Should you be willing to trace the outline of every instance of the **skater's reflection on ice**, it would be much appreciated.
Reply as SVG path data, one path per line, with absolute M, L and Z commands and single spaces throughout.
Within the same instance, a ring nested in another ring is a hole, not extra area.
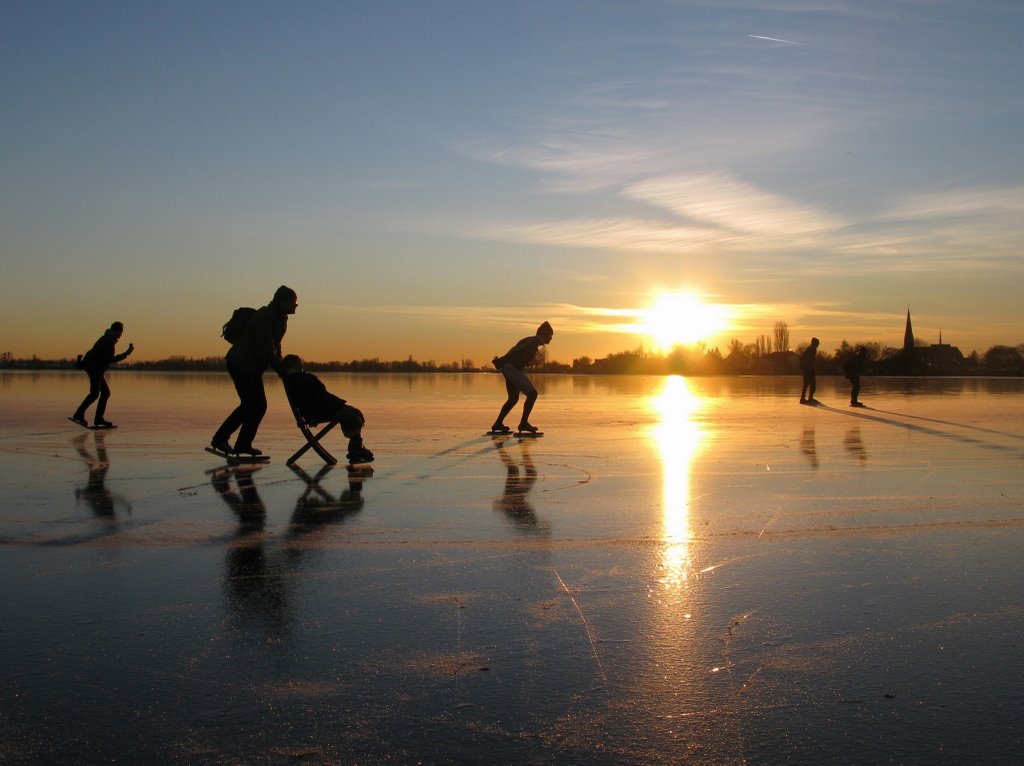
M 247 465 L 221 467 L 210 472 L 212 485 L 218 495 L 231 509 L 239 521 L 238 536 L 263 531 L 266 517 L 266 509 L 259 495 L 252 475 L 262 467 L 251 463 Z M 235 479 L 236 489 L 231 486 L 231 478 Z
M 846 431 L 844 438 L 844 446 L 847 451 L 862 463 L 866 463 L 868 455 L 867 451 L 861 437 L 860 426 L 855 426 Z
M 78 454 L 88 467 L 88 478 L 86 486 L 75 489 L 76 502 L 83 502 L 88 505 L 97 518 L 115 520 L 118 505 L 130 514 L 132 506 L 126 499 L 108 490 L 105 485 L 106 477 L 110 464 L 104 441 L 105 434 L 100 431 L 92 431 L 75 436 L 73 444 Z M 89 451 L 86 442 L 91 433 L 94 440 L 95 453 Z
M 691 490 L 690 481 L 693 461 L 699 453 L 704 432 L 695 417 L 705 405 L 705 400 L 694 394 L 683 377 L 669 376 L 658 396 L 652 397 L 650 406 L 657 419 L 652 434 L 662 461 L 662 539 L 664 543 L 661 583 L 665 588 L 678 588 L 685 584 L 691 564 Z
M 282 642 L 290 633 L 290 620 L 283 593 L 270 581 L 266 549 L 266 508 L 255 485 L 254 476 L 263 467 L 256 465 L 222 467 L 211 472 L 211 483 L 218 495 L 232 511 L 237 520 L 236 532 L 227 549 L 225 563 L 224 588 L 228 624 L 247 636 L 255 628 L 266 634 L 264 641 L 268 643 Z
M 806 426 L 805 424 L 800 439 L 800 450 L 807 458 L 813 470 L 817 470 L 821 467 L 817 452 L 815 427 L 812 425 Z
M 523 440 L 510 451 L 509 446 L 512 437 L 500 436 L 494 439 L 500 459 L 507 471 L 503 494 L 493 501 L 494 509 L 504 514 L 519 531 L 549 533 L 550 529 L 548 524 L 539 520 L 527 497 L 537 480 L 537 472 L 529 452 L 530 448 L 528 440 Z

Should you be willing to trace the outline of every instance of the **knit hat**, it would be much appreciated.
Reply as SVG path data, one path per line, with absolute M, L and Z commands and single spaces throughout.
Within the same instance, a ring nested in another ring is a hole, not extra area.
M 536 334 L 540 336 L 546 336 L 548 337 L 553 336 L 554 332 L 552 327 L 549 322 L 545 321 L 538 327 Z
M 293 301 L 297 301 L 297 295 L 295 291 L 286 286 L 282 285 L 275 292 L 273 298 L 273 303 L 281 303 Z
M 294 354 L 290 354 L 283 357 L 280 364 L 280 369 L 288 371 L 294 371 L 298 372 L 302 370 L 303 365 L 300 357 Z

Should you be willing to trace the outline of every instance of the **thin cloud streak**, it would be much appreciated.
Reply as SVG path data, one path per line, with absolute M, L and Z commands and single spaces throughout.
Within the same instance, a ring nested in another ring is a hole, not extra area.
M 629 315 L 630 309 L 592 309 L 561 303 L 536 303 L 532 304 L 497 306 L 434 305 L 357 306 L 337 305 L 319 307 L 327 314 L 334 317 L 348 314 L 371 315 L 401 319 L 405 322 L 414 321 L 425 321 L 437 326 L 472 327 L 479 329 L 498 329 L 505 331 L 512 329 L 523 332 L 543 320 L 551 321 L 558 333 L 567 332 L 585 333 L 605 330 L 606 326 L 593 318 L 604 316 L 611 318 Z M 538 318 L 536 322 L 525 318 Z
M 658 253 L 674 253 L 728 242 L 730 238 L 716 230 L 641 219 L 623 219 L 610 218 L 567 220 L 538 224 L 524 224 L 517 226 L 501 226 L 483 229 L 480 234 L 491 238 L 528 243 Z
M 788 45 L 800 45 L 800 43 L 788 40 L 777 38 L 765 36 L 749 34 L 748 33 L 747 37 L 759 40 L 762 40 L 776 43 L 780 43 Z
M 839 216 L 827 213 L 757 188 L 723 173 L 710 173 L 690 176 L 668 176 L 650 179 L 630 185 L 621 192 L 623 197 L 661 207 L 682 217 L 724 229 L 759 235 L 779 236 L 811 234 L 843 228 L 848 222 Z
M 1018 216 L 1024 213 L 1024 186 L 1013 186 L 1009 187 L 971 187 L 927 194 L 920 194 L 909 198 L 898 204 L 883 216 L 881 220 L 917 220 L 944 219 L 954 216 L 998 216 L 1009 215 Z M 1014 218 L 1018 224 L 1020 219 Z

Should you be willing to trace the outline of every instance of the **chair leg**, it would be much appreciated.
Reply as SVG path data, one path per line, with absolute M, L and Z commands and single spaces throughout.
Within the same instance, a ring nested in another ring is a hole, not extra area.
M 332 465 L 338 462 L 330 452 L 321 444 L 320 440 L 332 429 L 337 425 L 337 421 L 332 421 L 319 431 L 313 438 L 312 447 L 325 462 Z
M 305 424 L 296 423 L 308 442 L 301 447 L 286 461 L 286 465 L 291 465 L 311 448 L 329 465 L 335 465 L 339 461 L 319 442 L 325 435 L 338 424 L 337 421 L 332 421 L 325 426 L 318 432 L 314 435 Z
M 294 453 L 290 456 L 286 462 L 286 465 L 291 466 L 311 447 L 308 443 L 301 447 Z

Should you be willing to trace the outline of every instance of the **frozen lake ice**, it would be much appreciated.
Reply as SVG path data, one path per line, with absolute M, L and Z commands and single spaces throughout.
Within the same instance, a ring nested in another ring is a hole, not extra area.
M 1021 759 L 1024 692 L 1024 381 L 1017 379 L 864 379 L 864 410 L 849 409 L 846 381 L 819 377 L 820 408 L 798 406 L 799 378 L 540 377 L 535 421 L 547 434 L 537 441 L 483 436 L 505 394 L 498 375 L 323 375 L 328 387 L 365 412 L 367 445 L 378 455 L 371 472 L 325 467 L 309 452 L 294 471 L 284 461 L 301 443 L 278 383 L 267 375 L 270 409 L 256 444 L 274 457 L 266 466 L 227 469 L 201 449 L 236 400 L 227 375 L 113 372 L 108 416 L 120 429 L 86 432 L 65 420 L 88 388 L 82 373 L 0 373 L 0 572 L 3 582 L 0 760 L 6 763 L 492 762 L 577 763 L 1010 763 Z

